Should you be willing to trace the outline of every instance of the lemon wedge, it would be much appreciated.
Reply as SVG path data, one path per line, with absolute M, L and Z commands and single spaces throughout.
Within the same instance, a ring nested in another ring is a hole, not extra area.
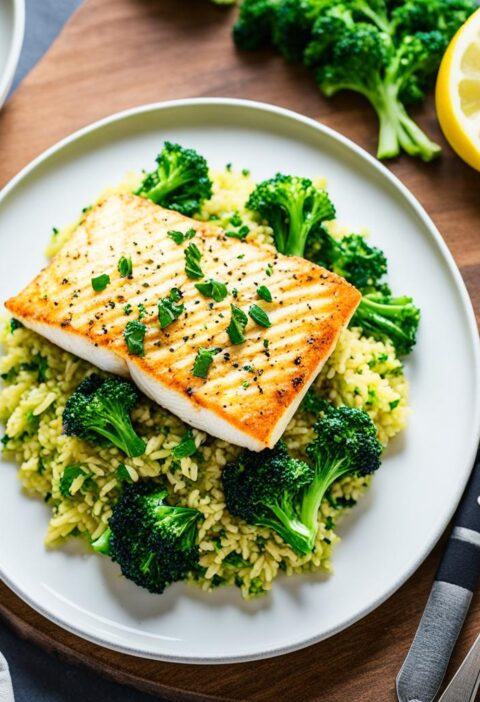
M 458 31 L 451 41 L 441 62 L 436 85 L 436 108 L 439 121 L 444 134 L 452 147 L 461 158 L 476 170 L 480 170 L 480 8 L 467 21 Z

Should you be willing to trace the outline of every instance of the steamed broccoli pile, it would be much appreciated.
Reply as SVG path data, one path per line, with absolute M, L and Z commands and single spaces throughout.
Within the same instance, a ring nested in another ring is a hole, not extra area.
M 212 196 L 212 183 L 208 174 L 208 165 L 205 159 L 193 149 L 184 147 L 170 142 L 165 142 L 163 149 L 156 158 L 157 168 L 146 175 L 143 181 L 134 194 L 144 197 L 163 207 L 177 211 L 187 216 L 191 216 L 199 211 L 203 202 Z
M 383 252 L 376 247 L 370 246 L 364 237 L 358 234 L 349 234 L 339 239 L 332 236 L 323 224 L 335 218 L 335 209 L 326 191 L 315 186 L 310 179 L 279 174 L 256 185 L 245 206 L 269 224 L 272 229 L 276 247 L 282 254 L 303 256 L 345 278 L 362 292 L 362 300 L 351 322 L 352 326 L 359 326 L 367 336 L 382 340 L 389 339 L 393 344 L 399 356 L 408 354 L 415 344 L 420 317 L 420 312 L 409 296 L 393 297 L 383 280 L 387 272 L 387 261 Z
M 168 492 L 152 480 L 126 486 L 120 498 L 115 504 L 108 528 L 101 537 L 91 544 L 94 550 L 109 556 L 113 561 L 118 563 L 124 576 L 138 585 L 154 593 L 162 593 L 169 584 L 182 580 L 197 566 L 199 555 L 197 543 L 197 523 L 201 516 L 199 511 L 190 507 L 173 506 L 167 503 Z
M 429 139 L 408 114 L 405 106 L 422 102 L 428 89 L 432 85 L 443 54 L 452 36 L 476 8 L 475 0 L 243 0 L 233 34 L 236 44 L 243 49 L 255 49 L 272 43 L 288 61 L 300 61 L 313 69 L 320 89 L 328 98 L 343 89 L 359 92 L 369 101 L 377 113 L 380 124 L 378 158 L 390 158 L 398 155 L 401 149 L 428 162 L 439 154 L 441 148 Z
M 139 398 L 139 392 L 129 381 L 118 378 L 105 378 L 93 373 L 83 380 L 67 401 L 63 414 L 63 428 L 66 435 L 78 437 L 90 443 L 102 445 L 114 445 L 130 457 L 141 456 L 145 451 L 145 442 L 136 434 L 131 421 L 130 413 Z
M 365 476 L 379 469 L 382 446 L 377 439 L 375 426 L 367 413 L 359 409 L 344 407 L 336 408 L 323 402 L 315 407 L 323 412 L 314 425 L 315 438 L 306 448 L 307 462 L 291 457 L 282 441 L 274 449 L 255 453 L 246 451 L 224 468 L 222 476 L 226 505 L 230 513 L 254 525 L 271 528 L 300 555 L 308 554 L 314 549 L 318 526 L 318 514 L 321 503 L 333 483 L 344 477 L 355 475 Z

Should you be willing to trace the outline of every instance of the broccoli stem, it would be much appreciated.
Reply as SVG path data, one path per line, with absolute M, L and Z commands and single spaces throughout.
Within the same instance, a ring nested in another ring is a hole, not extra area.
M 398 155 L 401 148 L 412 156 L 418 156 L 425 161 L 430 161 L 439 155 L 441 151 L 440 146 L 432 141 L 428 137 L 412 119 L 399 99 L 398 94 L 398 88 L 397 84 L 382 83 L 377 85 L 375 93 L 370 93 L 368 97 L 378 114 L 380 125 L 377 156 L 379 159 L 392 158 Z
M 314 532 L 300 520 L 296 517 L 290 516 L 276 506 L 270 505 L 271 510 L 278 519 L 270 519 L 265 516 L 258 520 L 258 524 L 269 528 L 278 533 L 284 541 L 290 545 L 299 555 L 306 555 L 312 551 L 314 540 L 315 542 L 316 528 Z
M 148 191 L 148 199 L 157 204 L 162 202 L 166 196 L 180 187 L 189 180 L 182 176 L 181 169 L 177 169 L 170 173 L 166 179 L 161 181 L 154 187 Z
M 103 427 L 95 427 L 96 432 L 107 439 L 130 457 L 134 457 L 142 455 L 145 451 L 145 442 L 136 433 L 128 416 L 124 417 L 118 412 L 111 412 L 106 417 L 109 424 L 111 424 L 115 431 L 113 432 Z
M 104 555 L 110 555 L 110 547 L 111 529 L 107 528 L 100 537 L 93 541 L 91 545 L 93 550 Z
M 321 503 L 329 487 L 337 480 L 345 474 L 349 472 L 349 465 L 344 465 L 344 459 L 327 463 L 320 463 L 317 461 L 315 476 L 311 484 L 307 488 L 302 499 L 301 518 L 302 522 L 307 528 L 311 535 L 311 539 L 309 547 L 309 553 L 313 548 L 318 529 L 318 517 Z

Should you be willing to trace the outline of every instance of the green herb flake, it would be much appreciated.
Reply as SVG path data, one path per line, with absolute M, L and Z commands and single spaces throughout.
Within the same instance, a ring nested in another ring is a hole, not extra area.
M 209 279 L 208 281 L 200 283 L 195 284 L 196 289 L 205 297 L 214 299 L 216 302 L 220 302 L 224 300 L 228 293 L 227 286 L 223 283 L 220 282 L 213 279 Z
M 269 341 L 268 339 L 264 339 L 263 341 L 263 345 L 265 349 L 267 349 L 269 345 Z
M 52 229 L 52 234 L 54 237 L 58 235 L 59 233 L 59 229 L 57 227 L 53 226 Z
M 177 288 L 172 288 L 170 291 L 169 296 L 160 300 L 158 304 L 158 316 L 160 327 L 162 330 L 179 318 L 184 311 L 184 304 L 177 304 L 180 299 L 181 299 L 182 295 L 181 291 Z
M 141 322 L 137 320 L 132 320 L 127 323 L 123 334 L 129 354 L 144 357 L 144 339 L 147 327 Z
M 237 230 L 230 230 L 225 232 L 225 236 L 242 240 L 244 240 L 250 232 L 250 230 L 248 226 L 244 225 Z
M 41 456 L 40 456 L 38 460 L 37 467 L 37 473 L 42 476 L 45 471 L 45 465 L 43 460 Z
M 81 466 L 77 464 L 73 464 L 66 467 L 60 479 L 59 484 L 59 490 L 62 496 L 66 498 L 70 497 L 71 495 L 70 491 L 73 483 L 79 476 L 90 476 L 90 473 Z
M 126 278 L 131 277 L 133 269 L 132 260 L 130 257 L 121 256 L 118 262 L 117 268 L 119 273 L 121 277 Z
M 181 440 L 172 450 L 172 454 L 174 458 L 179 459 L 192 456 L 197 450 L 195 442 L 192 431 L 188 430 L 183 436 Z
M 222 350 L 219 348 L 198 348 L 197 354 L 192 371 L 192 374 L 197 377 L 205 379 L 207 377 L 209 369 L 213 361 L 215 355 L 216 355 Z
M 250 383 L 248 381 L 244 381 L 243 383 L 242 381 L 242 387 L 245 388 L 245 389 L 249 387 Z
M 204 275 L 199 263 L 202 257 L 201 253 L 197 246 L 191 242 L 185 250 L 185 272 L 187 276 L 191 279 L 198 279 L 203 278 Z
M 123 308 L 124 313 L 127 315 L 127 316 L 131 314 L 132 310 L 132 305 L 129 303 L 127 303 Z
M 242 220 L 238 212 L 235 213 L 230 217 L 229 222 L 232 226 L 236 227 L 240 227 L 242 224 Z
M 258 297 L 262 299 L 267 302 L 272 302 L 272 295 L 270 291 L 266 286 L 262 285 L 258 287 L 257 292 Z
M 250 170 L 245 168 L 243 169 L 242 169 L 241 173 L 243 177 L 249 177 L 250 175 Z
M 110 283 L 110 278 L 108 274 L 102 274 L 98 276 L 91 279 L 91 284 L 94 291 L 99 292 L 103 291 Z
M 24 326 L 20 321 L 15 318 L 11 318 L 10 323 L 10 332 L 12 333 L 16 330 L 23 327 Z
M 389 406 L 391 410 L 393 410 L 399 405 L 400 401 L 400 399 L 397 399 L 389 403 Z
M 245 340 L 244 331 L 248 321 L 247 315 L 239 308 L 235 305 L 231 303 L 231 319 L 226 331 L 230 339 L 231 343 L 235 345 L 243 343 Z
M 132 478 L 127 468 L 124 464 L 120 463 L 117 468 L 115 472 L 116 478 L 121 482 L 133 482 Z
M 183 243 L 188 240 L 192 239 L 196 234 L 196 230 L 192 228 L 184 233 L 180 231 L 174 230 L 170 230 L 167 234 L 175 243 L 179 245 Z
M 264 310 L 255 304 L 252 304 L 249 309 L 248 313 L 252 320 L 256 322 L 260 326 L 267 328 L 271 326 L 271 323 L 267 314 Z
M 273 274 L 273 266 L 269 263 L 267 266 L 267 268 L 265 270 L 266 275 L 269 277 Z

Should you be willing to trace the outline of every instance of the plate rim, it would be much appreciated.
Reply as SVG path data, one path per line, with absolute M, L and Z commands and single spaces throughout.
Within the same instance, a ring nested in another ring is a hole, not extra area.
M 18 65 L 23 44 L 25 29 L 25 0 L 11 0 L 13 8 L 13 30 L 11 42 L 3 78 L 0 79 L 0 109 L 3 107 L 14 79 L 16 70 Z
M 451 252 L 433 221 L 416 198 L 397 176 L 364 149 L 333 129 L 314 119 L 280 106 L 259 101 L 218 96 L 187 98 L 143 104 L 105 116 L 71 133 L 46 149 L 20 170 L 0 191 L 0 216 L 3 202 L 12 191 L 39 166 L 71 144 L 96 131 L 108 126 L 145 113 L 158 112 L 174 108 L 193 108 L 197 106 L 235 107 L 261 111 L 313 128 L 335 142 L 339 143 L 358 156 L 394 187 L 420 219 L 437 246 L 459 293 L 475 363 L 476 405 L 472 424 L 478 427 L 472 439 L 468 462 L 463 470 L 463 474 L 452 497 L 451 507 L 448 513 L 430 532 L 426 541 L 426 546 L 410 568 L 381 596 L 351 617 L 319 635 L 256 653 L 239 653 L 218 657 L 182 656 L 146 651 L 124 643 L 116 644 L 104 638 L 83 631 L 35 602 L 18 587 L 0 567 L 0 579 L 22 600 L 40 614 L 60 627 L 90 642 L 114 651 L 147 659 L 174 663 L 211 665 L 240 663 L 276 657 L 314 645 L 348 628 L 375 610 L 395 593 L 412 575 L 426 559 L 447 527 L 455 511 L 471 473 L 480 438 L 480 343 L 474 309 L 464 281 Z

